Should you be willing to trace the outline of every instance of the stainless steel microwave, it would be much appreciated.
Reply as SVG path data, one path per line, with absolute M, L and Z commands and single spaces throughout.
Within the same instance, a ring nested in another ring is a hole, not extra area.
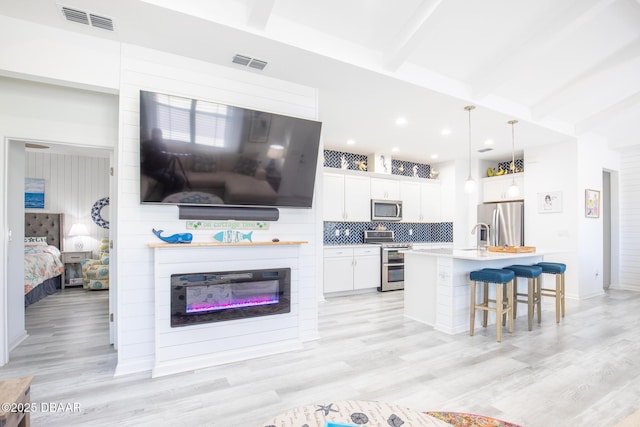
M 371 221 L 402 221 L 402 201 L 382 200 L 377 200 L 371 199 Z

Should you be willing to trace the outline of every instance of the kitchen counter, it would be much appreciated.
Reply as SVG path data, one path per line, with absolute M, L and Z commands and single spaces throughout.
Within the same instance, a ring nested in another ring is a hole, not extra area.
M 501 268 L 516 264 L 530 265 L 542 261 L 545 253 L 541 251 L 530 253 L 510 253 L 492 252 L 480 253 L 475 249 L 432 249 L 417 249 L 404 251 L 405 260 L 404 314 L 408 317 L 429 325 L 440 331 L 451 334 L 469 331 L 470 283 L 469 272 L 485 268 Z M 489 312 L 489 323 L 495 322 L 494 314 Z M 524 292 L 526 281 L 522 280 L 520 291 Z M 526 314 L 527 310 L 518 311 Z
M 542 257 L 543 253 L 541 251 L 522 253 L 515 253 L 493 252 L 489 251 L 481 252 L 475 249 L 432 248 L 434 249 L 417 249 L 405 251 L 405 253 L 410 252 L 415 255 L 434 256 L 439 256 L 448 257 L 456 259 L 461 259 L 479 261 L 508 260 L 506 259 L 512 260 L 520 258 L 526 258 L 537 255 Z M 484 266 L 480 268 L 487 268 Z

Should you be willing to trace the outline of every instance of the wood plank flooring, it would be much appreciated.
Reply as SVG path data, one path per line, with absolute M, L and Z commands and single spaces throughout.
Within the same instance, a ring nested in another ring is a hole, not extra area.
M 452 336 L 403 317 L 403 292 L 375 293 L 329 299 L 319 304 L 321 339 L 304 345 L 303 350 L 154 379 L 147 373 L 113 378 L 117 355 L 108 342 L 108 293 L 69 288 L 26 309 L 29 338 L 11 353 L 11 362 L 0 369 L 0 379 L 35 375 L 31 393 L 33 403 L 78 403 L 81 411 L 32 413 L 32 426 L 154 426 L 159 425 L 249 427 L 295 406 L 346 399 L 381 400 L 418 409 L 472 412 L 505 419 L 528 427 L 570 426 L 612 426 L 640 408 L 640 293 L 610 290 L 606 295 L 579 302 L 567 301 L 567 317 L 557 326 L 552 306 L 544 306 L 542 325 L 534 324 L 534 331 L 527 332 L 526 316 L 517 319 L 513 335 L 505 331 L 502 344 L 495 341 L 495 328 L 477 328 L 474 338 L 465 333 Z

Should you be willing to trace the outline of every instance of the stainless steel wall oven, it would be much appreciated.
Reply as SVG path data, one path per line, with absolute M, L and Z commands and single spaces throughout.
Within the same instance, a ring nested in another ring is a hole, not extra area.
M 404 253 L 401 251 L 412 248 L 411 243 L 398 243 L 394 241 L 394 232 L 389 230 L 366 230 L 364 240 L 365 243 L 375 243 L 380 245 L 381 249 L 381 286 L 377 289 L 381 292 L 404 289 Z

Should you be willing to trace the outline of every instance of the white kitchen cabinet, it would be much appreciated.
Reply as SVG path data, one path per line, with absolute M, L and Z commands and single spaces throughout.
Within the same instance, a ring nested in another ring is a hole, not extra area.
M 403 204 L 403 222 L 437 222 L 441 221 L 441 192 L 439 182 L 433 182 L 401 181 L 400 193 Z
M 370 221 L 370 177 L 361 175 L 349 175 L 342 173 L 337 173 L 325 172 L 323 176 L 323 221 Z
M 363 247 L 340 247 L 324 248 L 324 255 L 323 271 L 324 283 L 324 293 L 341 292 L 345 292 L 364 289 L 372 289 L 380 286 L 381 273 L 380 260 L 380 248 L 376 246 L 367 246 Z
M 370 190 L 372 199 L 383 200 L 400 200 L 400 181 L 395 179 L 379 178 L 371 178 L 371 188 Z
M 522 200 L 524 197 L 524 173 L 516 173 L 518 174 L 513 174 L 483 178 L 483 202 L 497 202 L 515 200 Z M 508 189 L 514 181 L 519 190 L 519 195 L 515 197 L 510 197 L 508 194 Z

